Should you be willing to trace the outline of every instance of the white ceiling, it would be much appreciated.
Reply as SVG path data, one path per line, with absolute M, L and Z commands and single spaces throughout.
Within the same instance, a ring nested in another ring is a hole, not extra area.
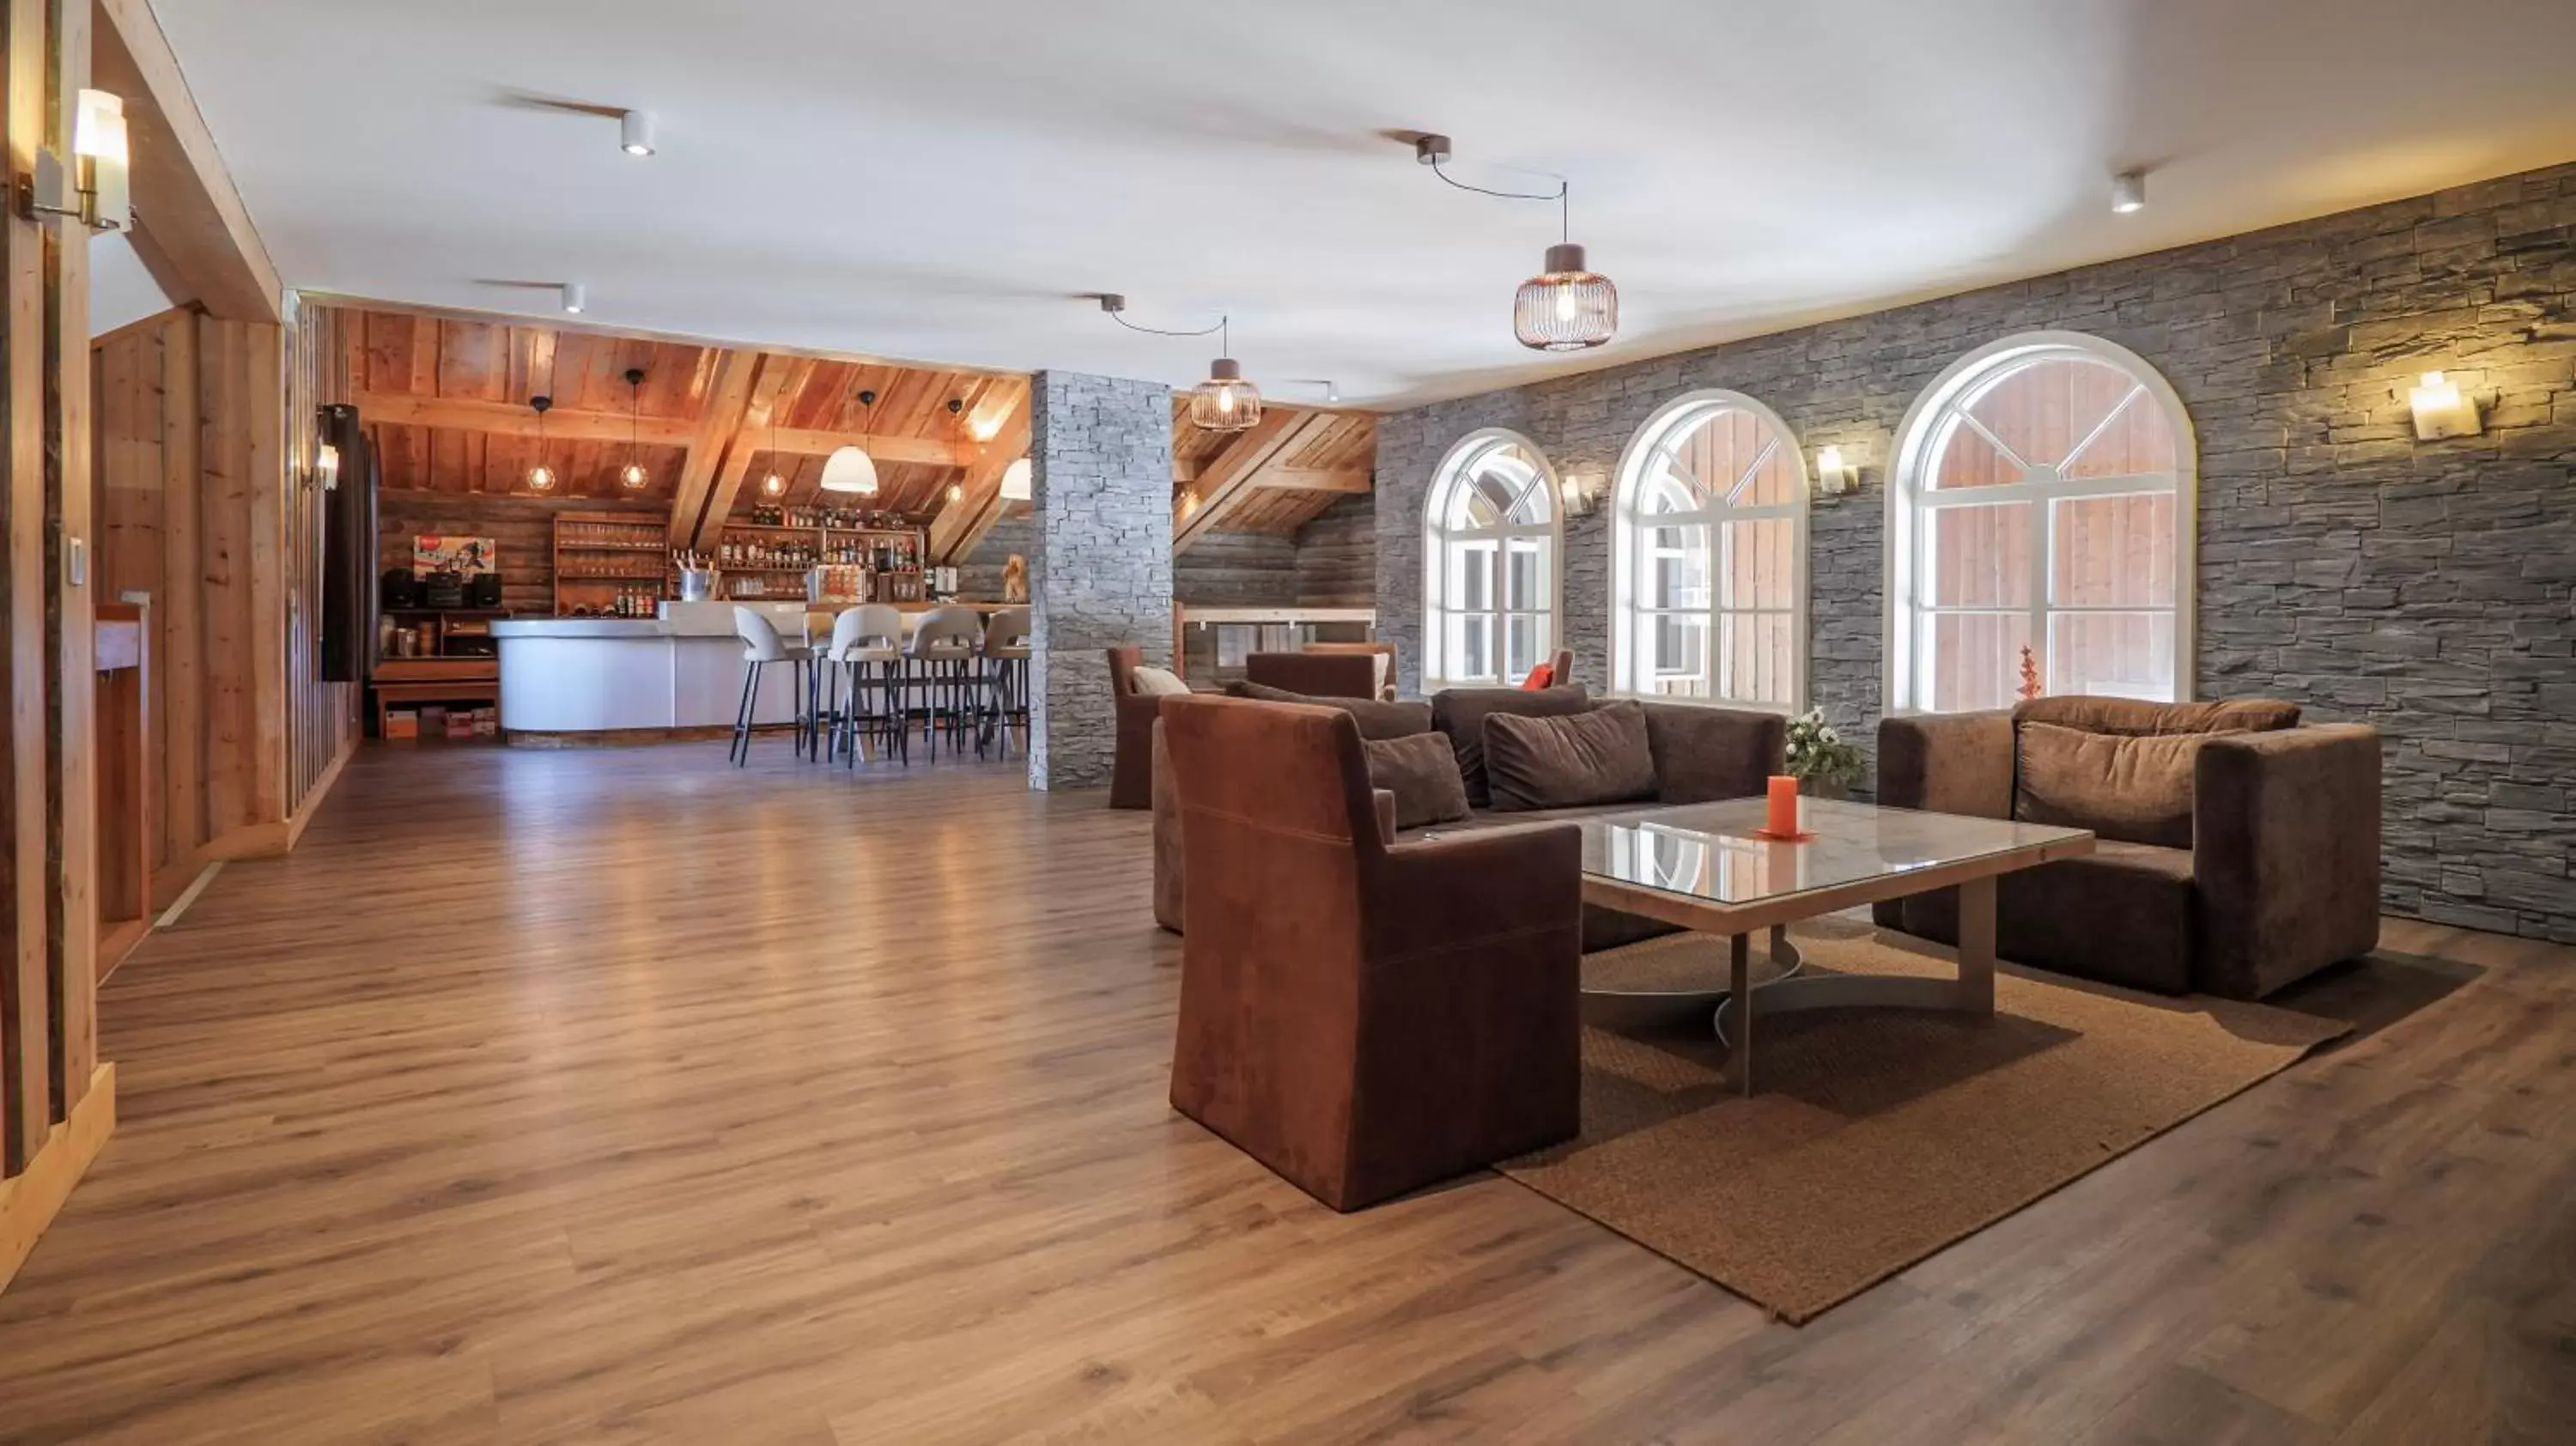
M 1232 313 L 1236 353 L 1274 399 L 1320 397 L 1291 378 L 1334 378 L 1351 402 L 1416 401 L 2279 223 L 2576 158 L 2576 4 L 2568 0 L 1432 0 L 998 0 L 972 7 L 932 0 L 154 0 L 184 70 L 286 282 L 307 291 L 551 315 L 553 296 L 492 282 L 584 280 L 597 324 L 980 367 L 1054 367 L 1190 382 L 1214 347 L 1122 334 L 1077 294 L 1123 290 L 1141 323 L 1187 328 Z M 1461 177 L 1510 188 L 1517 164 L 1571 175 L 1574 235 L 1622 289 L 1623 333 L 1607 352 L 1550 359 L 1511 341 L 1510 296 L 1556 233 L 1551 208 L 1450 191 L 1380 132 L 1415 127 L 1454 135 Z M 655 111 L 662 153 L 642 162 L 620 154 L 615 122 L 530 106 L 527 95 Z M 2106 209 L 2110 174 L 2150 166 L 2151 207 L 2121 218 Z

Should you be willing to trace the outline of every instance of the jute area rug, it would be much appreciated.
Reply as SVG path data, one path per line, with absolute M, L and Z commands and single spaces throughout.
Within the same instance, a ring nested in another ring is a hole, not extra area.
M 1703 1016 L 1671 1026 L 1586 1025 L 1581 1137 L 1499 1167 L 1504 1174 L 1794 1322 L 1803 1322 L 2289 1066 L 2348 1026 L 2288 1010 L 2206 998 L 2168 999 L 2006 967 L 1998 974 L 1998 1017 L 1981 1021 L 1906 1011 L 1856 1010 L 1780 1016 L 1763 1024 L 1758 1095 L 1743 1099 L 1724 1085 L 1724 1053 Z M 1828 919 L 1793 932 L 1814 973 L 1954 974 L 1946 956 L 1883 943 L 1864 926 Z M 1725 980 L 1725 940 L 1684 934 L 1587 957 L 1585 978 L 1637 988 L 1659 979 Z

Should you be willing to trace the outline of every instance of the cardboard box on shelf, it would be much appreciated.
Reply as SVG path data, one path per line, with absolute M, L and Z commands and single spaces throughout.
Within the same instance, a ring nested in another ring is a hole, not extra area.
M 419 735 L 419 721 L 417 711 L 409 709 L 392 709 L 387 712 L 385 719 L 384 735 L 387 740 L 416 740 Z
M 472 717 L 472 734 L 477 737 L 496 737 L 499 731 L 497 707 L 481 707 L 474 710 Z

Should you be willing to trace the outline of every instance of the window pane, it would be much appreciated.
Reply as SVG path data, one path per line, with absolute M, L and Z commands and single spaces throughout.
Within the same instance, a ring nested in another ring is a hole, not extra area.
M 2027 465 L 2059 464 L 2119 406 L 2136 386 L 2134 379 L 2114 366 L 2084 358 L 2053 356 L 2016 366 L 1975 392 L 1967 410 Z
M 1717 696 L 1732 701 L 1786 706 L 1793 703 L 1794 653 L 1793 617 L 1785 613 L 1728 613 L 1717 616 Z
M 1540 539 L 1511 539 L 1508 544 L 1508 565 L 1506 573 L 1505 607 L 1517 610 L 1545 610 L 1548 606 L 1548 589 L 1543 554 L 1544 545 Z
M 1452 544 L 1448 583 L 1448 606 L 1453 609 L 1471 611 L 1489 611 L 1494 607 L 1493 576 L 1497 547 L 1495 542 L 1488 540 Z
M 1640 605 L 1657 609 L 1705 608 L 1709 602 L 1709 539 L 1711 528 L 1704 523 L 1650 528 L 1645 532 L 1646 552 L 1642 573 Z
M 1709 503 L 1691 479 L 1673 470 L 1667 463 L 1657 469 L 1644 484 L 1641 512 L 1649 516 L 1700 511 Z
M 1507 670 L 1504 681 L 1516 682 L 1525 677 L 1538 663 L 1543 631 L 1543 619 L 1527 614 L 1511 614 L 1507 620 Z
M 2001 454 L 1972 428 L 1954 418 L 1944 424 L 1942 436 L 1936 441 L 1937 462 L 1930 471 L 1931 485 L 1935 490 L 1951 490 L 2017 483 L 2023 479 L 2023 469 Z
M 1447 671 L 1452 678 L 1463 680 L 1491 679 L 1494 675 L 1492 640 L 1493 618 L 1490 613 L 1455 615 L 1451 616 Z
M 2025 607 L 2030 604 L 2032 559 L 2031 504 L 2007 503 L 1997 505 L 1927 509 L 1924 513 L 1926 567 L 1922 594 L 1935 607 Z
M 1936 713 L 1994 708 L 2010 705 L 2018 695 L 2022 650 L 2031 642 L 2028 613 L 1935 615 L 1927 620 L 1925 643 L 1930 647 L 1930 709 Z
M 2109 423 L 2064 464 L 2063 474 L 2071 479 L 2172 473 L 2176 466 L 2174 427 L 2161 405 L 2142 388 L 2137 388 Z
M 1635 645 L 1639 654 L 1634 671 L 1642 692 L 1659 695 L 1699 698 L 1710 696 L 1707 657 L 1709 630 L 1705 617 L 1695 615 L 1645 617 L 1640 620 Z
M 1544 524 L 1549 520 L 1552 501 L 1549 488 L 1543 475 L 1533 467 L 1526 469 L 1526 476 L 1509 514 L 1509 521 L 1518 524 Z
M 2048 692 L 2055 695 L 2106 695 L 2170 702 L 2174 697 L 2175 634 L 2173 613 L 2165 612 L 2053 614 L 2049 620 Z
M 1795 606 L 1794 579 L 1797 525 L 1794 518 L 1771 518 L 1722 524 L 1722 538 L 1720 606 L 1731 608 L 1789 608 Z
M 2176 535 L 2175 498 L 2170 492 L 2107 497 L 2063 499 L 2053 502 L 2052 591 L 2055 604 L 2091 607 L 2173 607 Z

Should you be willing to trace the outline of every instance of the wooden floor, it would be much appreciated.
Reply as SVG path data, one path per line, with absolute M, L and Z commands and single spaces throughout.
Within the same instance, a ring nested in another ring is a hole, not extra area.
M 806 770 L 767 739 L 748 772 L 725 769 L 718 744 L 562 754 L 438 747 L 362 753 L 293 858 L 232 865 L 177 927 L 148 941 L 105 991 L 104 1040 L 124 1083 L 122 1130 L 0 1306 L 0 1436 L 10 1441 L 814 1443 L 1277 1441 L 2435 1443 L 2576 1438 L 2576 950 L 2393 922 L 2389 946 L 2429 958 L 2384 972 L 2458 987 L 2427 1004 L 2366 970 L 2328 987 L 2413 1012 L 2240 1098 L 1799 1330 L 1500 1177 L 1485 1176 L 1349 1218 L 1333 1216 L 1166 1107 L 1177 946 L 1149 924 L 1147 818 L 949 762 L 869 777 Z

